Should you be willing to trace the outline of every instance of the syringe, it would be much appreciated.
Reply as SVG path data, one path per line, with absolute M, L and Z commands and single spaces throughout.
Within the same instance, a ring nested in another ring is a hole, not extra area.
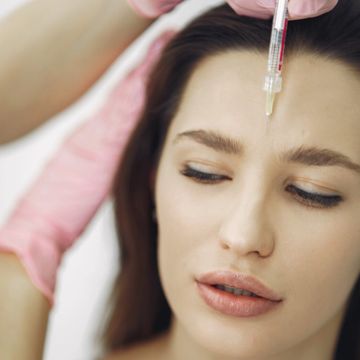
M 265 79 L 264 89 L 267 93 L 266 98 L 266 115 L 268 116 L 272 115 L 275 98 L 275 94 L 281 91 L 282 83 L 281 71 L 282 71 L 283 60 L 288 19 L 288 0 L 277 0 L 273 21 L 268 61 L 267 72 Z

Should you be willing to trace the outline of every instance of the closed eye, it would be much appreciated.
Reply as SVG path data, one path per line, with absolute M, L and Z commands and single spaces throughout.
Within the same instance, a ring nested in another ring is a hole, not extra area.
M 303 205 L 307 207 L 316 208 L 331 208 L 336 206 L 343 201 L 342 197 L 338 195 L 324 195 L 316 193 L 307 192 L 293 185 L 288 185 L 285 190 L 289 193 L 298 201 Z M 186 166 L 179 172 L 183 175 L 190 178 L 196 182 L 203 184 L 210 185 L 215 185 L 225 181 L 233 180 L 229 176 L 201 171 L 193 168 L 188 165 L 184 165 Z
M 192 179 L 197 182 L 205 184 L 217 184 L 225 180 L 231 180 L 231 178 L 227 176 L 219 174 L 209 173 L 197 170 L 193 168 L 188 165 L 185 165 L 184 169 L 180 171 L 183 175 Z
M 286 190 L 302 203 L 306 206 L 318 208 L 329 208 L 337 206 L 344 199 L 338 195 L 325 195 L 314 193 L 307 192 L 293 185 L 287 185 Z

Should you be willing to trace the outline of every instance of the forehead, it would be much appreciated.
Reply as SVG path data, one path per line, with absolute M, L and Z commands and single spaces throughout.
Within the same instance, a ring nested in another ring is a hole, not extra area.
M 300 55 L 289 57 L 284 65 L 283 72 L 283 89 L 276 99 L 274 112 L 269 121 L 265 115 L 265 93 L 262 89 L 266 70 L 267 59 L 266 54 L 232 51 L 204 59 L 193 73 L 188 82 L 178 111 L 170 128 L 170 134 L 197 128 L 215 129 L 237 137 L 251 145 L 265 144 L 269 142 L 283 144 L 280 146 L 303 144 L 331 147 L 335 150 L 346 152 L 358 161 L 360 157 L 360 98 L 360 77 L 341 63 L 310 55 Z

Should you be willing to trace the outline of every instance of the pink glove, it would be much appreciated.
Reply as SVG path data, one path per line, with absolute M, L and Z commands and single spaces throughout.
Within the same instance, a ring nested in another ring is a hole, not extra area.
M 183 0 L 128 0 L 128 2 L 133 9 L 141 16 L 148 18 L 155 18 L 161 15 L 170 11 L 178 5 Z
M 332 10 L 337 4 L 339 0 L 289 0 L 288 11 L 289 9 L 289 19 L 292 20 L 316 17 Z M 228 4 L 233 8 L 237 14 L 266 19 L 273 17 L 276 0 L 227 0 Z
M 330 11 L 337 5 L 338 0 L 289 0 L 289 18 L 292 20 L 315 17 Z M 235 12 L 241 15 L 266 19 L 273 17 L 276 0 L 227 0 L 228 4 L 233 8 Z M 170 11 L 183 0 L 128 0 L 129 3 L 139 15 L 150 18 L 155 18 L 165 13 Z
M 107 196 L 122 152 L 138 118 L 144 102 L 146 81 L 153 64 L 157 60 L 162 49 L 175 32 L 169 31 L 160 36 L 151 46 L 145 60 L 122 81 L 118 84 L 99 113 L 93 117 L 68 137 L 27 194 L 21 200 L 8 221 L 0 231 L 0 251 L 15 253 L 20 259 L 35 286 L 46 296 L 52 306 L 54 301 L 53 294 L 55 286 L 57 269 L 60 263 L 62 255 L 83 231 Z

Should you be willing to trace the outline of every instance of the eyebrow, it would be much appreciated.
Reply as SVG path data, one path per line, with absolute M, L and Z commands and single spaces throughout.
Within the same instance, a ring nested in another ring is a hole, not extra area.
M 339 152 L 329 149 L 312 146 L 310 147 L 301 146 L 299 147 L 290 149 L 280 154 L 280 160 L 283 162 L 297 163 L 312 166 L 339 166 L 354 171 L 360 175 L 360 165 L 354 162 L 347 156 Z M 183 139 L 190 139 L 215 150 L 216 151 L 234 155 L 241 155 L 243 148 L 242 144 L 237 140 L 214 131 L 196 130 L 187 131 L 177 134 L 174 140 L 174 144 Z

